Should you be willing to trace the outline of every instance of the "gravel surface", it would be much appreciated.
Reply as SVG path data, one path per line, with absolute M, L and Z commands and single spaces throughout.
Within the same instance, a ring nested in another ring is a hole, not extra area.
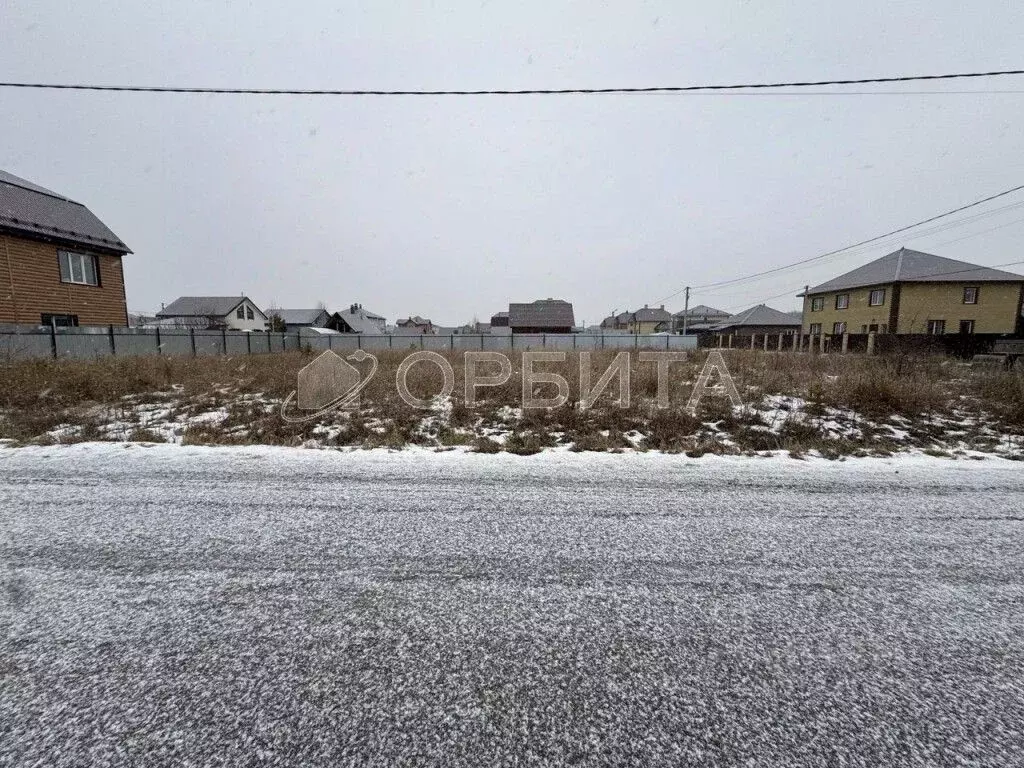
M 1024 764 L 1024 464 L 927 459 L 820 461 L 558 454 L 533 456 L 153 447 L 89 445 L 0 450 L 0 765 L 585 765 L 900 766 Z

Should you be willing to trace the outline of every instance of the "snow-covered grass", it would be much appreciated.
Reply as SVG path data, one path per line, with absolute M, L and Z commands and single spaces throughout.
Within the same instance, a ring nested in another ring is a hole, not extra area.
M 316 421 L 293 425 L 280 418 L 280 404 L 294 387 L 296 372 L 312 358 L 301 353 L 235 358 L 170 359 L 166 358 L 111 359 L 85 363 L 35 361 L 6 369 L 10 375 L 0 379 L 0 436 L 21 444 L 99 440 L 199 444 L 261 444 L 331 448 L 346 447 L 397 448 L 419 445 L 445 451 L 452 448 L 531 454 L 547 450 L 622 452 L 659 451 L 692 455 L 788 452 L 795 456 L 882 456 L 906 450 L 950 457 L 985 455 L 1024 458 L 1024 375 L 940 358 L 901 359 L 785 354 L 731 351 L 725 355 L 745 405 L 732 408 L 724 397 L 707 396 L 695 417 L 682 410 L 704 358 L 702 352 L 672 367 L 669 409 L 655 408 L 656 382 L 652 366 L 633 361 L 631 407 L 619 409 L 608 394 L 587 411 L 578 406 L 578 357 L 547 369 L 563 373 L 575 395 L 569 405 L 553 410 L 522 410 L 519 381 L 479 391 L 480 405 L 466 408 L 458 385 L 452 398 L 434 398 L 430 410 L 418 411 L 399 400 L 393 381 L 400 355 L 382 356 L 380 372 L 363 393 L 358 410 L 328 414 Z M 409 383 L 415 395 L 428 398 L 440 388 L 439 372 L 432 366 L 417 366 Z M 459 383 L 462 372 L 459 355 L 448 354 Z M 598 372 L 611 358 L 597 354 L 594 365 Z

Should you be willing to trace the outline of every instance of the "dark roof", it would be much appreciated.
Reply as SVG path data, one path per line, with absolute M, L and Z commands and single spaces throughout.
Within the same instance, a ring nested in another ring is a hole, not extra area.
M 645 307 L 633 313 L 632 318 L 635 322 L 664 322 L 672 320 L 672 315 L 662 307 L 660 308 L 653 308 Z
M 810 294 L 899 282 L 1024 282 L 1024 276 L 905 248 L 894 252 L 810 289 Z
M 28 236 L 43 237 L 88 247 L 110 251 L 120 254 L 131 253 L 129 248 L 85 206 L 56 193 L 6 172 L 0 170 L 0 228 Z
M 689 309 L 675 313 L 675 317 L 729 317 L 729 313 L 706 305 L 701 304 L 689 308 Z
M 274 316 L 278 316 L 285 325 L 308 325 L 316 322 L 326 310 L 318 308 L 308 309 L 285 309 L 273 308 L 267 310 L 265 314 L 269 317 Z
M 734 327 L 751 326 L 773 326 L 796 327 L 801 326 L 801 319 L 761 304 L 737 314 L 722 322 L 712 326 L 712 330 Z
M 157 317 L 222 317 L 227 315 L 237 308 L 248 297 L 237 296 L 193 297 L 180 297 L 157 313 Z M 257 307 L 250 299 L 250 304 Z
M 411 316 L 406 319 L 401 319 L 396 321 L 396 325 L 425 325 L 432 324 L 431 321 L 420 316 Z
M 509 308 L 510 325 L 514 328 L 519 327 L 535 328 L 540 327 L 559 327 L 572 328 L 575 324 L 573 310 L 571 303 L 557 299 L 547 299 L 526 303 L 510 303 Z
M 382 331 L 379 325 L 372 319 L 380 317 L 361 308 L 358 308 L 353 311 L 351 309 L 335 313 L 335 317 L 343 321 L 351 328 L 353 333 L 371 335 L 382 335 Z

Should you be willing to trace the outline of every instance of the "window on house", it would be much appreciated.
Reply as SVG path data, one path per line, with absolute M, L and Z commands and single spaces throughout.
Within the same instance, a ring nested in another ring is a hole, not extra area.
M 253 320 L 254 318 L 254 313 L 252 308 L 250 307 L 246 307 L 246 316 L 248 320 Z
M 816 297 L 811 299 L 811 311 L 822 311 L 824 306 L 824 297 Z
M 99 285 L 99 274 L 97 261 L 95 255 L 64 251 L 59 251 L 58 256 L 61 282 L 97 286 Z
M 820 335 L 822 327 L 820 323 L 813 323 L 809 325 L 809 333 L 812 335 Z
M 866 324 L 862 324 L 861 329 L 861 333 L 865 335 L 868 331 L 868 327 Z
M 978 300 L 978 293 L 979 291 L 978 287 L 965 287 L 963 290 L 963 304 L 977 304 Z
M 835 301 L 835 308 L 838 310 L 843 310 L 849 308 L 849 294 L 837 294 Z
M 927 333 L 930 335 L 941 335 L 945 333 L 945 320 L 927 320 Z
M 78 316 L 69 314 L 43 313 L 41 316 L 41 324 L 50 327 L 76 327 L 79 325 Z
M 845 334 L 847 330 L 847 326 L 846 322 L 836 322 L 833 326 L 833 335 L 840 335 Z
M 879 306 L 884 304 L 885 300 L 885 289 L 877 289 L 871 291 L 869 295 L 869 306 Z
M 237 309 L 236 314 L 236 318 L 241 320 L 245 318 L 245 307 L 240 305 Z
M 969 335 L 974 333 L 974 320 L 961 320 L 959 323 L 959 330 L 960 334 Z

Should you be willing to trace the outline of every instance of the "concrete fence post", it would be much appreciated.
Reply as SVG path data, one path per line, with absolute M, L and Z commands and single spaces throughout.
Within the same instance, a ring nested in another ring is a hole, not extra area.
M 819 352 L 823 355 L 826 351 L 826 335 L 823 331 L 819 336 Z
M 733 348 L 734 338 L 734 334 L 730 333 L 728 339 L 728 347 L 729 349 Z
M 867 354 L 872 356 L 875 352 L 875 336 L 877 334 L 873 331 L 868 332 L 867 347 Z
M 782 353 L 784 341 L 784 334 L 780 332 L 778 336 L 777 345 L 777 351 Z
M 768 351 L 769 343 L 769 334 L 765 332 L 763 342 L 763 351 Z
M 842 335 L 841 350 L 841 354 L 847 354 L 848 350 L 849 333 L 844 331 Z
M 723 346 L 723 335 L 718 333 L 717 338 L 717 346 L 720 350 Z
M 752 351 L 755 347 L 756 335 L 752 333 L 750 339 L 750 348 Z
M 802 337 L 802 328 L 801 331 L 797 332 L 793 334 L 792 345 L 792 349 L 794 353 L 799 351 L 798 348 L 801 343 Z

